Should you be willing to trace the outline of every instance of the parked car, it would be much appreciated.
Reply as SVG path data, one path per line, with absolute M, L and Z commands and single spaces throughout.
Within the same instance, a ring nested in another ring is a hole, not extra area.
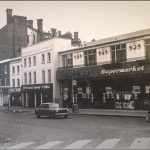
M 69 113 L 69 109 L 67 108 L 60 108 L 58 103 L 44 103 L 40 104 L 39 108 L 36 108 L 35 110 L 35 114 L 37 117 L 38 118 L 41 116 L 48 116 L 54 118 L 57 116 L 63 116 L 64 118 L 68 118 Z

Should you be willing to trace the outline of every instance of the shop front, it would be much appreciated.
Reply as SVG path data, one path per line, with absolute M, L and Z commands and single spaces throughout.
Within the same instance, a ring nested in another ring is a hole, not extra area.
M 104 65 L 70 69 L 62 70 L 57 70 L 57 79 L 61 82 L 62 94 L 64 98 L 65 103 L 67 102 L 70 107 L 72 103 L 78 103 L 80 108 L 91 108 L 114 109 L 146 109 L 145 102 L 148 98 L 150 94 L 150 64 L 144 60 L 140 61 L 112 64 Z
M 53 101 L 53 84 L 51 83 L 49 84 L 40 84 L 26 85 L 22 85 L 21 89 L 22 91 L 22 106 L 25 107 L 35 108 L 37 107 L 42 103 L 54 102 Z
M 21 91 L 21 87 L 12 87 L 14 88 L 10 88 L 9 91 L 10 105 L 11 106 L 22 106 L 22 102 Z

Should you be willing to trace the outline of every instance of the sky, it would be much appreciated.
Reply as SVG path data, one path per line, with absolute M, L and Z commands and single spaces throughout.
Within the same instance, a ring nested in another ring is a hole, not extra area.
M 150 28 L 150 1 L 0 1 L 0 29 L 6 24 L 6 9 L 8 8 L 13 9 L 13 15 L 26 16 L 28 20 L 34 20 L 34 27 L 37 28 L 37 19 L 42 18 L 43 20 L 43 30 L 46 31 L 50 30 L 52 28 L 57 28 L 57 30 L 61 30 L 62 34 L 68 31 L 72 32 L 79 32 L 79 38 L 83 41 L 89 42 L 93 39 L 98 40 L 122 34 L 136 31 L 148 28 Z

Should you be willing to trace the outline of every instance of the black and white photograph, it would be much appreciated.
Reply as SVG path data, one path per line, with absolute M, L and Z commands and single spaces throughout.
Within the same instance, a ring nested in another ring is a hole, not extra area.
M 71 149 L 112 149 L 116 150 L 131 149 L 150 149 L 150 1 L 0 1 L 0 149 L 6 150 L 7 149 Z

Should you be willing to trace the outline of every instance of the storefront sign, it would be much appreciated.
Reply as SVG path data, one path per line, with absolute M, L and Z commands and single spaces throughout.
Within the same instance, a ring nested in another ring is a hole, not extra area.
M 101 70 L 100 74 L 108 74 L 108 75 L 120 73 L 131 72 L 135 72 L 144 71 L 144 66 L 136 67 L 138 66 L 133 66 L 131 67 L 126 68 L 114 69 L 109 69 L 111 70 L 103 69 Z
M 42 85 L 32 85 L 22 86 L 22 90 L 37 90 L 46 89 L 50 89 L 51 87 L 51 85 L 46 85 L 42 84 L 44 85 L 40 84 Z
M 13 92 L 21 92 L 21 88 L 11 88 L 9 91 L 10 93 Z

